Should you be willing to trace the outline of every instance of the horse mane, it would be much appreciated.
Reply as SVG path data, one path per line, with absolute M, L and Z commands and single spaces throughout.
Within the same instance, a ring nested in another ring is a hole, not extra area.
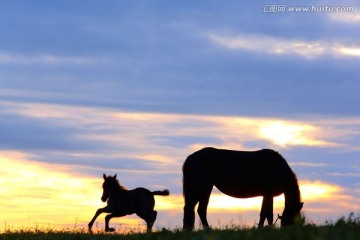
M 292 181 L 291 180 L 290 183 L 292 182 L 292 184 L 293 186 L 291 187 L 295 188 L 293 190 L 297 201 L 298 200 L 300 203 L 301 201 L 301 197 L 298 181 L 297 176 L 292 170 Z
M 286 196 L 285 195 L 286 199 L 288 197 L 290 201 L 285 201 L 291 204 L 292 203 L 300 203 L 301 201 L 301 195 L 299 187 L 297 175 L 293 172 L 288 163 L 282 155 L 278 152 L 276 152 L 280 158 L 281 158 L 285 161 L 284 162 L 288 168 L 290 173 L 289 175 L 289 179 L 287 187 L 285 194 Z

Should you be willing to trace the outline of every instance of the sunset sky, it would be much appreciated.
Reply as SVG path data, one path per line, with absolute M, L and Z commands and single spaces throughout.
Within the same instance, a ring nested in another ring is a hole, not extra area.
M 170 197 L 156 197 L 158 214 L 154 229 L 182 227 L 182 165 L 187 156 L 205 146 L 242 150 L 254 150 L 270 148 L 280 152 L 298 176 L 304 207 L 303 211 L 309 222 L 320 223 L 337 219 L 352 212 L 360 216 L 360 32 L 360 4 L 356 1 L 306 1 L 249 1 L 142 1 L 35 1 L 2 0 L 0 6 L 0 227 L 27 228 L 37 227 L 64 228 L 85 227 L 97 209 L 105 205 L 100 201 L 102 174 L 117 174 L 121 183 L 129 189 L 141 186 L 153 190 L 170 189 Z M 209 224 L 217 227 L 234 224 L 252 226 L 258 221 L 262 198 L 240 199 L 229 198 L 214 188 L 208 211 Z M 118 229 L 143 228 L 145 223 L 134 215 L 112 221 L 112 225 Z M 284 200 L 282 195 L 275 200 L 274 214 L 282 213 Z M 98 218 L 96 228 L 103 229 L 103 215 Z M 300 12 L 292 12 L 294 6 L 303 7 Z

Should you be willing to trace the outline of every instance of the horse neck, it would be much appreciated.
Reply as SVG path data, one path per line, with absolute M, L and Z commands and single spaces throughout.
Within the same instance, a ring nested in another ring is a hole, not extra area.
M 122 186 L 118 183 L 114 184 L 111 188 L 110 195 L 110 197 L 116 196 L 120 196 L 126 193 L 127 192 L 129 191 L 127 190 Z
M 299 205 L 301 201 L 299 195 L 295 192 L 293 193 L 285 193 L 285 209 L 294 208 L 292 207 L 297 206 Z
M 296 179 L 295 178 L 291 185 L 290 183 L 289 188 L 285 191 L 284 196 L 285 194 L 285 210 L 288 210 L 293 208 L 299 206 L 299 205 L 301 201 L 301 197 L 299 187 Z

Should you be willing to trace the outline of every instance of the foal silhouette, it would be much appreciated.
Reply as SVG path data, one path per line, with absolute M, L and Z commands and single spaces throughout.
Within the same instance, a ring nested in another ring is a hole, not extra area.
M 107 176 L 103 174 L 104 181 L 103 186 L 103 194 L 101 198 L 103 202 L 107 202 L 107 206 L 103 208 L 98 209 L 95 214 L 91 221 L 89 222 L 88 226 L 90 233 L 94 222 L 99 215 L 103 213 L 110 213 L 105 218 L 105 232 L 111 232 L 116 230 L 109 227 L 109 222 L 111 218 L 116 217 L 121 217 L 127 215 L 135 214 L 141 218 L 144 219 L 147 225 L 147 231 L 150 232 L 153 225 L 156 219 L 157 213 L 154 209 L 155 202 L 154 195 L 169 196 L 169 190 L 157 191 L 152 192 L 144 188 L 138 188 L 131 190 L 126 190 L 119 182 L 116 178 L 116 173 L 113 177 L 111 176 Z
M 192 230 L 194 227 L 195 216 L 194 207 L 199 203 L 197 211 L 203 226 L 209 228 L 206 215 L 209 198 L 214 185 L 222 192 L 230 196 L 240 198 L 247 198 L 259 196 L 263 196 L 263 200 L 260 215 L 259 227 L 264 225 L 265 218 L 271 226 L 273 222 L 273 197 L 284 193 L 285 197 L 285 208 L 281 217 L 281 226 L 294 225 L 294 217 L 299 214 L 303 204 L 300 199 L 300 192 L 296 175 L 291 169 L 284 158 L 277 152 L 267 149 L 251 152 L 226 150 L 211 148 L 205 148 L 188 156 L 183 166 L 183 193 L 185 201 L 183 225 L 184 229 Z

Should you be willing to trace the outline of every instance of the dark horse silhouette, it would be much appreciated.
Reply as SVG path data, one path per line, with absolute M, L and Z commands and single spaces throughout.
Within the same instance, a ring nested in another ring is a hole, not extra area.
M 210 228 L 206 217 L 209 198 L 214 185 L 222 192 L 230 196 L 240 198 L 247 198 L 259 196 L 263 196 L 262 206 L 261 208 L 259 226 L 263 226 L 266 218 L 270 226 L 273 222 L 273 197 L 284 193 L 285 197 L 285 208 L 281 217 L 281 226 L 293 225 L 295 216 L 299 214 L 303 204 L 300 199 L 300 192 L 296 176 L 289 166 L 284 158 L 277 152 L 266 149 L 252 152 L 225 150 L 207 147 L 188 156 L 183 166 L 183 192 L 185 201 L 183 225 L 184 229 L 192 230 L 194 228 L 195 214 L 194 209 L 197 203 L 199 203 L 197 210 L 202 224 L 206 228 Z
M 103 186 L 103 194 L 101 198 L 103 202 L 107 201 L 107 206 L 103 208 L 98 209 L 92 219 L 88 225 L 90 233 L 91 229 L 97 217 L 102 213 L 110 213 L 105 218 L 105 232 L 111 232 L 116 230 L 113 228 L 109 228 L 109 222 L 111 218 L 116 217 L 121 217 L 127 215 L 135 214 L 141 218 L 144 219 L 147 225 L 147 232 L 151 231 L 151 229 L 156 219 L 157 211 L 154 211 L 155 200 L 154 199 L 154 195 L 169 196 L 169 190 L 157 191 L 152 192 L 144 188 L 138 188 L 131 190 L 127 190 L 122 186 L 116 178 L 116 173 L 113 177 L 111 176 L 107 176 L 103 174 L 104 181 Z

